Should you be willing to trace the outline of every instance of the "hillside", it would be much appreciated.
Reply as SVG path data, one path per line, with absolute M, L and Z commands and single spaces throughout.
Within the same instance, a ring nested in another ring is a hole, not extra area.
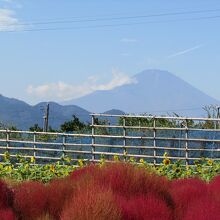
M 29 129 L 29 127 L 37 123 L 42 127 L 43 125 L 43 121 L 44 109 L 47 103 L 42 102 L 34 106 L 29 105 L 22 101 L 16 99 L 4 97 L 5 96 L 0 95 L 0 122 L 4 124 L 10 125 L 14 125 L 20 129 Z M 90 122 L 89 112 L 75 105 L 63 106 L 53 102 L 50 102 L 50 112 L 49 123 L 53 128 L 58 129 L 62 123 L 66 121 L 71 119 L 73 114 L 77 116 L 81 121 L 86 122 Z

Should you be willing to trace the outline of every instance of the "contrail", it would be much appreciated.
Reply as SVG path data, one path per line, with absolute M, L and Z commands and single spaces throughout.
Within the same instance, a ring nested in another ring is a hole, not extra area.
M 180 51 L 176 53 L 169 55 L 168 58 L 171 58 L 179 56 L 190 52 L 200 48 L 204 45 L 201 44 L 196 46 L 195 46 L 191 48 L 186 49 L 182 51 Z

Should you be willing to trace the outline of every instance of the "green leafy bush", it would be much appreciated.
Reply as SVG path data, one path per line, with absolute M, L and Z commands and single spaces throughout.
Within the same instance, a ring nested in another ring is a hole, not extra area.
M 8 152 L 7 151 L 4 155 L 4 161 L 0 163 L 0 178 L 9 179 L 18 181 L 31 180 L 41 181 L 45 183 L 50 181 L 52 179 L 59 177 L 64 177 L 69 175 L 72 171 L 76 169 L 76 165 L 72 164 L 70 158 L 65 157 L 55 163 L 38 165 L 39 164 L 35 164 L 35 158 L 33 157 L 29 158 L 24 156 L 18 155 L 16 156 L 16 160 L 12 160 Z
M 41 181 L 45 183 L 55 178 L 68 176 L 71 172 L 79 167 L 83 167 L 88 164 L 85 160 L 79 159 L 78 162 L 73 162 L 71 158 L 65 157 L 55 163 L 42 164 L 42 165 L 35 164 L 35 157 L 27 157 L 19 155 L 16 156 L 16 160 L 11 158 L 9 153 L 5 151 L 3 162 L 0 163 L 0 178 L 9 179 L 19 181 L 30 180 L 34 180 Z M 170 180 L 174 179 L 183 178 L 197 177 L 206 181 L 209 181 L 220 173 L 220 162 L 215 162 L 212 160 L 203 158 L 200 160 L 194 162 L 194 164 L 186 166 L 184 161 L 178 161 L 173 163 L 168 157 L 165 152 L 164 157 L 162 164 L 157 165 L 153 165 L 148 163 L 142 158 L 138 160 L 134 159 L 133 157 L 129 158 L 122 158 L 121 160 L 125 161 L 132 164 L 136 166 L 140 166 L 145 168 L 149 171 L 153 172 L 161 176 L 165 176 Z M 107 162 L 103 156 L 98 165 L 102 166 Z M 120 157 L 114 156 L 111 162 L 116 162 L 120 161 Z

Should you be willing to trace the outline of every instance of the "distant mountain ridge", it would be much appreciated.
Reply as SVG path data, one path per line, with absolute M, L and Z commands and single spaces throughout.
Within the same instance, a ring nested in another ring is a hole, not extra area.
M 145 112 L 153 114 L 159 114 L 169 112 L 175 112 L 181 115 L 192 116 L 200 116 L 205 113 L 202 108 L 206 105 L 215 104 L 219 104 L 219 101 L 209 96 L 203 92 L 171 73 L 166 71 L 156 70 L 146 70 L 134 76 L 136 83 L 121 86 L 111 90 L 105 91 L 96 91 L 91 94 L 85 96 L 77 99 L 66 102 L 63 104 L 74 104 L 93 112 L 103 112 L 109 109 L 119 109 L 128 113 L 143 113 Z
M 20 129 L 27 129 L 37 123 L 39 126 L 43 127 L 43 116 L 44 114 L 43 109 L 47 104 L 46 102 L 42 102 L 34 106 L 29 105 L 22 101 L 16 99 L 4 97 L 5 96 L 0 95 L 0 122 L 4 124 L 10 125 L 14 125 Z M 58 129 L 62 123 L 71 119 L 73 114 L 77 116 L 81 121 L 86 122 L 90 122 L 90 113 L 84 109 L 74 105 L 67 106 L 63 106 L 58 104 L 54 102 L 49 102 L 50 107 L 49 124 L 53 128 Z
M 78 106 L 74 105 L 63 106 L 55 102 L 42 102 L 36 105 L 32 106 L 18 99 L 10 98 L 0 95 L 0 121 L 3 125 L 12 126 L 16 126 L 18 129 L 27 130 L 36 123 L 41 127 L 43 127 L 43 121 L 44 111 L 48 103 L 50 107 L 49 114 L 49 125 L 54 129 L 59 129 L 61 124 L 72 119 L 73 114 L 74 115 L 79 118 L 80 121 L 86 123 L 91 123 L 91 119 L 90 112 Z M 104 113 L 108 114 L 126 114 L 119 110 L 114 109 Z
M 50 106 L 49 124 L 55 129 L 59 129 L 61 124 L 68 120 L 72 119 L 72 115 L 76 115 L 81 121 L 87 123 L 91 122 L 90 112 L 103 112 L 106 114 L 122 115 L 126 113 L 145 113 L 159 115 L 164 114 L 167 112 L 173 113 L 174 112 L 183 116 L 206 116 L 202 108 L 206 105 L 215 104 L 220 104 L 220 102 L 204 93 L 178 77 L 166 71 L 156 70 L 146 70 L 134 76 L 136 83 L 122 86 L 116 88 L 108 91 L 97 91 L 78 99 L 65 102 L 66 105 L 61 105 L 54 102 L 49 102 Z M 14 125 L 20 129 L 27 129 L 37 123 L 42 127 L 43 125 L 43 117 L 44 113 L 41 109 L 46 107 L 47 102 L 42 102 L 34 106 L 32 106 L 18 99 L 10 98 L 0 95 L 0 123 Z

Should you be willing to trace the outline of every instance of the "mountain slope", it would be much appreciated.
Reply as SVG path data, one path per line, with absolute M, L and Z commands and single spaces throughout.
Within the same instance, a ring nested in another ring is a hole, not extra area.
M 202 106 L 219 103 L 220 102 L 202 92 L 183 80 L 172 74 L 166 71 L 156 70 L 146 70 L 134 76 L 136 83 L 122 86 L 108 91 L 98 91 L 78 99 L 66 103 L 73 104 L 83 107 L 93 112 L 102 112 L 113 108 L 122 110 L 128 113 L 133 113 L 146 112 L 154 114 L 158 114 L 161 112 L 175 112 L 184 115 L 195 115 L 197 116 L 203 114 Z M 186 109 L 192 109 L 190 110 L 186 112 Z
M 22 101 L 15 99 L 8 98 L 0 95 L 0 122 L 4 124 L 10 125 L 14 125 L 20 129 L 27 129 L 37 123 L 43 128 L 43 117 L 44 113 L 43 110 L 47 103 L 40 103 L 34 106 L 29 105 Z M 73 114 L 77 116 L 81 121 L 86 122 L 90 122 L 89 112 L 75 105 L 63 106 L 53 102 L 49 102 L 50 106 L 49 124 L 53 128 L 58 129 L 62 123 L 71 119 Z

